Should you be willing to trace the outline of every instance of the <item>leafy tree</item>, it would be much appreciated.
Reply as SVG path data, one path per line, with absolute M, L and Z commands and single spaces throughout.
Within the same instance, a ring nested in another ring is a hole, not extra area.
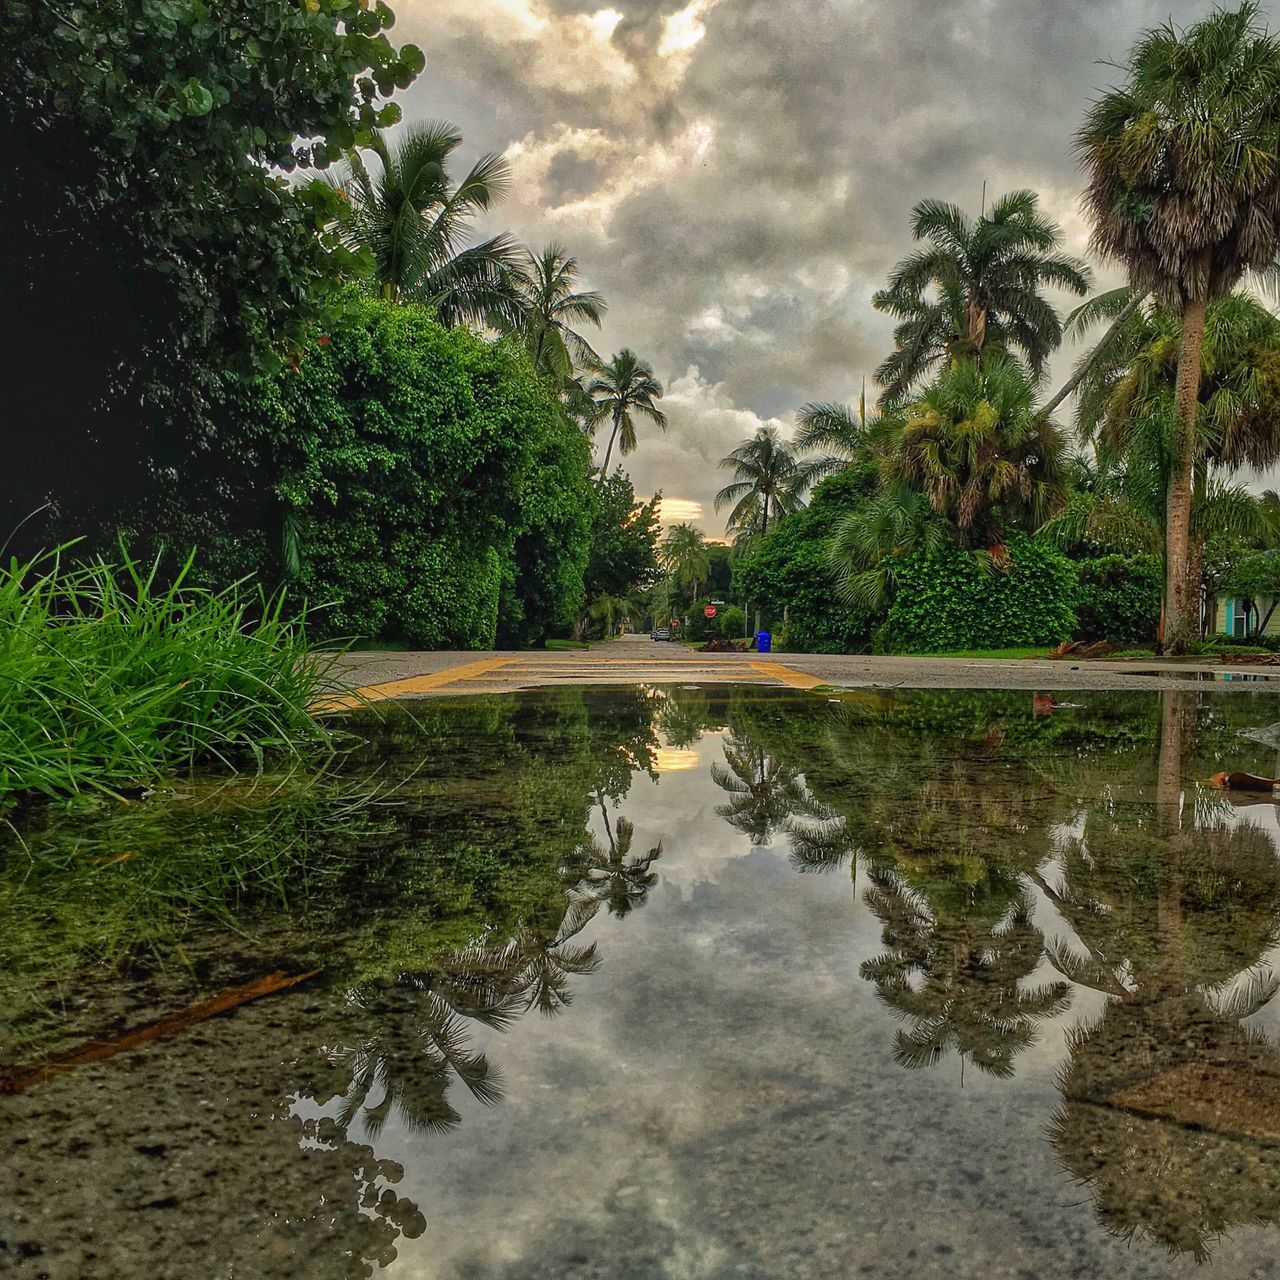
M 771 517 L 776 519 L 802 507 L 807 478 L 792 453 L 780 440 L 776 428 L 767 426 L 761 428 L 754 437 L 742 443 L 720 462 L 720 468 L 733 471 L 735 480 L 721 489 L 715 497 L 716 510 L 733 503 L 727 526 L 733 530 L 751 522 L 753 530 L 762 536 L 768 533 Z
M 407 127 L 392 150 L 384 134 L 373 130 L 366 145 L 379 161 L 377 174 L 370 173 L 358 151 L 352 151 L 339 190 L 344 197 L 338 233 L 353 250 L 364 251 L 373 263 L 372 282 L 381 297 L 389 301 L 415 301 L 432 307 L 443 324 L 482 324 L 496 316 L 515 316 L 515 295 L 508 274 L 517 262 L 517 246 L 504 233 L 467 246 L 473 219 L 490 211 L 506 192 L 510 179 L 508 164 L 500 155 L 484 155 L 456 185 L 448 174 L 449 159 L 463 140 L 455 126 L 444 121 Z
M 1232 595 L 1246 598 L 1255 619 L 1253 633 L 1260 634 L 1265 632 L 1280 599 L 1280 550 L 1249 550 L 1242 555 L 1230 572 L 1224 586 Z M 1263 598 L 1269 599 L 1270 603 L 1264 616 L 1255 607 L 1255 601 Z
M 703 584 L 707 581 L 710 571 L 710 561 L 706 536 L 694 526 L 684 523 L 673 525 L 668 531 L 660 553 L 661 562 L 677 590 L 687 590 L 690 601 L 696 599 Z
M 496 642 L 501 648 L 522 647 L 542 642 L 549 634 L 571 628 L 586 601 L 585 576 L 590 557 L 597 510 L 596 490 L 590 483 L 590 443 L 568 422 L 562 410 L 549 411 L 544 397 L 532 395 L 530 401 L 538 406 L 519 428 L 526 433 L 526 460 L 512 491 L 515 512 L 510 528 L 515 537 L 509 554 L 504 557 Z M 519 381 L 528 381 L 522 370 Z
M 1133 47 L 1124 65 L 1125 83 L 1102 96 L 1091 108 L 1076 140 L 1088 178 L 1085 201 L 1094 223 L 1093 245 L 1105 257 L 1125 264 L 1134 289 L 1153 293 L 1181 316 L 1174 401 L 1174 465 L 1170 468 L 1167 502 L 1167 558 L 1168 643 L 1175 652 L 1184 651 L 1193 630 L 1187 575 L 1197 416 L 1207 304 L 1230 293 L 1247 270 L 1271 270 L 1280 252 L 1280 41 L 1262 28 L 1257 4 L 1248 3 L 1233 11 L 1218 11 L 1181 33 L 1171 23 L 1150 31 Z
M 6 232 L 0 276 L 24 301 L 24 322 L 11 339 L 8 356 L 27 373 L 7 391 L 8 455 L 0 507 L 6 529 L 50 494 L 85 517 L 92 503 L 133 500 L 153 485 L 156 468 L 199 469 L 204 445 L 221 422 L 221 373 L 253 374 L 282 366 L 334 321 L 338 279 L 359 265 L 333 235 L 324 233 L 339 203 L 333 192 L 289 181 L 284 174 L 321 167 L 377 124 L 394 124 L 400 110 L 379 99 L 410 83 L 424 59 L 412 45 L 396 50 L 385 32 L 394 19 L 386 4 L 364 7 L 347 0 L 268 0 L 215 13 L 206 5 L 124 0 L 111 5 L 12 4 L 0 57 L 0 136 L 13 170 L 0 199 Z M 75 349 L 75 377 L 67 377 L 67 352 Z
M 660 429 L 665 430 L 668 421 L 655 402 L 663 396 L 663 388 L 650 369 L 631 351 L 625 348 L 600 368 L 585 386 L 586 395 L 593 401 L 592 421 L 610 421 L 611 426 L 609 440 L 597 482 L 598 486 L 603 486 L 614 444 L 618 442 L 620 455 L 625 456 L 636 450 L 637 442 L 634 415 L 644 416 Z
M 989 347 L 1008 358 L 1017 352 L 1037 380 L 1049 355 L 1061 344 L 1062 332 L 1058 316 L 1040 291 L 1047 285 L 1084 295 L 1090 283 L 1085 265 L 1061 253 L 1061 229 L 1039 212 L 1037 195 L 1021 189 L 1001 197 L 975 221 L 966 216 L 957 206 L 934 200 L 921 201 L 912 211 L 913 238 L 927 243 L 894 267 L 887 287 L 873 295 L 873 306 L 897 319 L 894 353 L 876 370 L 886 404 L 897 402 L 948 359 L 978 361 Z
M 876 485 L 875 465 L 865 463 L 819 483 L 808 506 L 786 517 L 734 564 L 734 588 L 742 600 L 759 603 L 764 617 L 776 633 L 786 613 L 785 648 L 795 651 L 841 653 L 865 650 L 870 636 L 871 614 L 847 603 L 838 592 L 826 549 L 832 531 L 843 517 L 866 502 Z
M 662 573 L 658 555 L 660 493 L 645 503 L 637 501 L 630 477 L 620 471 L 607 477 L 598 489 L 599 505 L 593 520 L 590 551 L 585 576 L 585 592 L 588 602 L 603 596 L 621 598 L 652 586 Z
M 339 634 L 394 638 L 425 647 L 493 647 L 499 616 L 508 639 L 526 642 L 570 618 L 579 605 L 594 508 L 587 443 L 517 345 L 485 342 L 462 329 L 445 330 L 422 308 L 370 300 L 353 305 L 351 317 L 303 362 L 300 372 L 260 385 L 256 419 L 273 443 L 279 507 L 292 514 L 300 533 L 300 585 L 314 601 L 330 603 L 327 625 Z
M 536 252 L 526 249 L 522 260 L 511 272 L 518 301 L 516 328 L 528 347 L 535 368 L 549 376 L 559 386 L 570 384 L 576 370 L 591 369 L 599 366 L 599 357 L 575 327 L 584 323 L 599 326 L 608 308 L 603 296 L 596 291 L 582 291 L 577 288 L 578 264 L 561 244 L 551 244 Z

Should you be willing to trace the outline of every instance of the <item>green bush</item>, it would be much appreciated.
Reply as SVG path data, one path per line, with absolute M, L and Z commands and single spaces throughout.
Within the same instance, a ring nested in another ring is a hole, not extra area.
M 908 558 L 899 569 L 894 597 L 885 624 L 882 643 L 889 652 L 918 653 L 1055 644 L 1071 636 L 1074 628 L 1075 569 L 1061 552 L 1017 532 L 1007 538 L 1008 561 L 1003 568 L 984 568 L 974 555 L 954 547 L 937 558 L 918 553 Z
M 819 484 L 808 506 L 785 518 L 733 567 L 734 592 L 751 610 L 759 606 L 764 630 L 781 631 L 784 611 L 787 615 L 786 644 L 793 651 L 823 653 L 866 652 L 872 624 L 870 616 L 844 602 L 836 591 L 827 556 L 827 543 L 835 523 L 875 488 L 874 467 L 854 467 Z
M 746 616 L 743 609 L 735 605 L 727 605 L 720 610 L 715 621 L 715 628 L 717 636 L 722 639 L 730 640 L 743 638 L 746 631 Z
M 1128 556 L 1113 554 L 1075 562 L 1077 573 L 1075 638 L 1085 640 L 1105 640 L 1129 644 L 1147 644 L 1154 641 L 1159 623 L 1163 585 L 1163 568 L 1159 557 L 1153 554 Z
M 500 626 L 505 643 L 526 644 L 571 619 L 579 606 L 595 501 L 589 478 L 589 445 L 517 345 L 485 341 L 462 329 L 445 330 L 425 308 L 359 299 L 325 344 L 315 347 L 298 371 L 260 382 L 252 412 L 255 431 L 274 440 L 281 509 L 276 518 L 296 541 L 296 579 L 313 605 L 325 605 L 324 624 L 331 634 L 393 640 L 421 648 L 491 648 Z

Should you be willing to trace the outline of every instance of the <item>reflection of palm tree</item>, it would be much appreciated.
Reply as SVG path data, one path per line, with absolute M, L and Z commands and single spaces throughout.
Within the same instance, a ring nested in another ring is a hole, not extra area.
M 1280 1220 L 1280 1088 L 1280 1049 L 1238 1024 L 1276 995 L 1277 982 L 1259 965 L 1280 938 L 1280 869 L 1273 840 L 1263 829 L 1203 805 L 1182 805 L 1181 767 L 1190 746 L 1191 695 L 1165 695 L 1154 804 L 1101 807 L 1087 814 L 1083 833 L 1062 846 L 1062 884 L 1040 884 L 1081 945 L 1051 950 L 1051 961 L 1066 977 L 1113 997 L 1097 1022 L 1074 1033 L 1060 1083 L 1064 1099 L 1049 1134 L 1068 1171 L 1090 1184 L 1107 1228 L 1127 1238 L 1140 1230 L 1175 1250 L 1206 1259 L 1211 1238 L 1232 1224 Z
M 1014 877 L 990 867 L 985 891 L 969 909 L 951 914 L 939 911 L 922 892 L 912 889 L 902 876 L 882 868 L 872 868 L 866 901 L 883 926 L 887 952 L 862 964 L 861 975 L 875 983 L 880 1000 L 910 1025 L 895 1036 L 895 1060 L 910 1069 L 937 1064 L 949 1045 L 985 1073 L 1001 1078 L 1012 1077 L 1014 1057 L 1036 1042 L 1036 1024 L 1063 1011 L 1069 1000 L 1069 985 L 1062 981 L 1028 991 L 1023 984 L 1039 965 L 1044 938 L 1031 922 L 1031 902 Z
M 468 1047 L 467 1024 L 437 993 L 427 990 L 414 1002 L 411 1027 L 397 1026 L 394 1014 L 379 1022 L 365 1039 L 341 1054 L 351 1076 L 336 1120 L 345 1134 L 359 1115 L 369 1138 L 376 1139 L 394 1107 L 411 1131 L 440 1132 L 453 1128 L 461 1119 L 446 1097 L 452 1080 L 457 1077 L 478 1100 L 490 1105 L 500 1100 L 501 1090 L 495 1072 L 485 1055 Z M 380 1089 L 379 1099 L 370 1105 L 369 1096 Z
M 726 765 L 712 765 L 711 774 L 716 784 L 733 795 L 729 801 L 717 807 L 716 812 L 733 826 L 749 836 L 755 844 L 767 844 L 773 832 L 794 815 L 822 817 L 823 813 L 805 786 L 801 774 L 734 730 L 724 745 Z
M 634 832 L 634 825 L 625 817 L 618 818 L 616 829 L 610 824 L 607 806 L 602 799 L 600 803 L 609 848 L 606 854 L 593 839 L 588 846 L 593 865 L 586 873 L 579 891 L 582 900 L 607 907 L 610 914 L 621 917 L 643 904 L 649 891 L 657 881 L 657 875 L 650 868 L 661 855 L 661 843 L 653 847 L 643 857 L 632 857 L 630 853 Z
M 671 689 L 664 692 L 657 706 L 656 722 L 669 746 L 677 748 L 687 748 L 699 741 L 706 729 L 714 724 L 709 701 L 705 693 L 700 690 Z

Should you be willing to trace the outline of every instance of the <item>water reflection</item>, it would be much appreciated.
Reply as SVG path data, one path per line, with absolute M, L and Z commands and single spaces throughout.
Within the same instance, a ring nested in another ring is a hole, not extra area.
M 661 931 L 683 927 L 714 966 L 719 941 L 697 903 L 720 903 L 729 937 L 749 936 L 780 975 L 803 950 L 767 897 L 733 897 L 734 872 L 712 869 L 663 885 L 693 855 L 687 814 L 707 811 L 736 858 L 780 854 L 768 894 L 823 893 L 827 873 L 865 944 L 821 998 L 831 1022 L 770 1064 L 784 1127 L 824 1065 L 844 1062 L 839 1022 L 863 1000 L 880 1013 L 841 1076 L 848 1089 L 884 1065 L 893 1078 L 961 1100 L 986 1085 L 1008 1100 L 1032 1098 L 1037 1071 L 1058 1099 L 1035 1114 L 1040 1143 L 1083 1188 L 1107 1233 L 1211 1263 L 1223 1232 L 1280 1220 L 1280 1047 L 1258 1025 L 1279 984 L 1270 968 L 1280 936 L 1280 864 L 1273 807 L 1235 808 L 1199 782 L 1224 767 L 1270 773 L 1271 750 L 1240 735 L 1275 718 L 1251 700 L 1192 693 L 1107 699 L 1042 715 L 1027 694 L 857 695 L 833 703 L 754 689 L 656 690 L 584 690 L 433 705 L 357 725 L 366 742 L 342 764 L 350 778 L 388 783 L 386 803 L 344 812 L 341 787 L 304 805 L 282 787 L 270 803 L 172 798 L 160 824 L 120 812 L 50 820 L 25 836 L 37 868 L 78 856 L 78 875 L 60 880 L 47 870 L 0 881 L 0 956 L 6 975 L 3 1057 L 30 1061 L 67 1038 L 97 1033 L 273 965 L 324 972 L 294 994 L 246 1006 L 149 1052 L 80 1068 L 0 1104 L 12 1194 L 0 1207 L 0 1260 L 21 1274 L 371 1276 L 436 1221 L 419 1170 L 458 1133 L 480 1135 L 505 1096 L 580 1117 L 592 1094 L 572 1073 L 536 1076 L 516 1047 L 543 1018 L 557 1035 L 581 1035 L 574 1002 L 615 965 L 645 992 L 682 1045 L 682 1070 L 695 1079 L 719 1053 L 719 1091 L 735 1090 L 734 1045 L 698 1041 L 698 1000 L 679 974 L 662 972 Z M 611 1251 L 603 1224 L 580 1225 L 573 1248 L 551 1223 L 533 1234 L 569 1275 L 584 1255 L 599 1276 L 672 1276 L 670 1202 L 648 1186 L 617 1200 L 655 1252 Z M 231 882 L 197 891 L 179 851 L 196 830 L 225 843 Z M 723 1020 L 768 1043 L 775 1017 L 730 985 Z M 481 1240 L 447 1277 L 526 1274 L 522 1261 L 487 1253 Z M 652 1024 L 617 1030 L 626 1068 L 644 1074 Z M 707 1244 L 699 1275 L 734 1275 L 735 1259 Z M 271 848 L 272 874 L 253 880 L 243 850 Z M 922 1116 L 885 1110 L 875 1122 L 913 1132 Z M 84 1187 L 94 1187 L 96 1227 L 83 1228 Z M 96 902 L 113 936 L 91 923 Z

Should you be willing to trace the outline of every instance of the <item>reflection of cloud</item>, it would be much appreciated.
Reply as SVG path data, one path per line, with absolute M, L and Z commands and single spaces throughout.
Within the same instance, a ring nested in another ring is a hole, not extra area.
M 665 746 L 657 749 L 654 756 L 654 767 L 660 773 L 665 773 L 695 769 L 700 766 L 700 757 L 697 751 L 690 749 Z

